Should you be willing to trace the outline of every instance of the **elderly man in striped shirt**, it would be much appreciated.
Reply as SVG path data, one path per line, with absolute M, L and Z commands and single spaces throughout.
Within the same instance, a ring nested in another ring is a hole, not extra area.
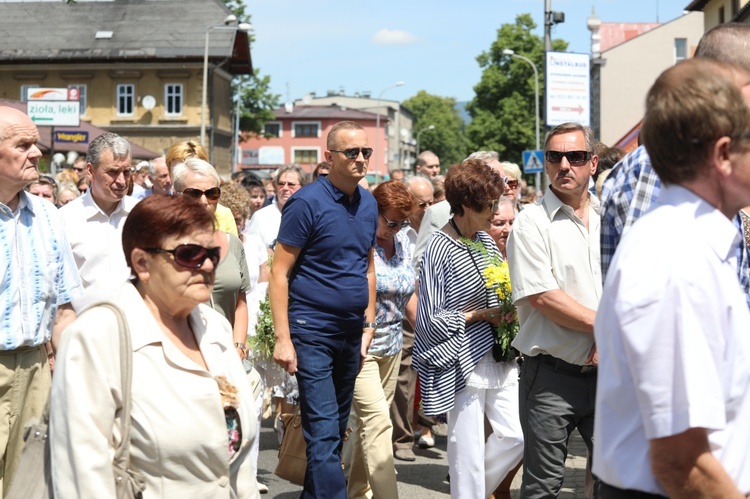
M 51 339 L 56 345 L 60 332 L 76 317 L 70 302 L 83 291 L 71 249 L 61 225 L 56 207 L 48 201 L 25 193 L 23 187 L 38 177 L 38 161 L 42 155 L 37 145 L 39 134 L 36 126 L 26 114 L 9 107 L 0 107 L 0 311 L 0 447 L 0 481 L 5 496 L 9 488 L 24 445 L 23 432 L 28 421 L 40 416 L 48 397 L 51 379 L 47 346 Z

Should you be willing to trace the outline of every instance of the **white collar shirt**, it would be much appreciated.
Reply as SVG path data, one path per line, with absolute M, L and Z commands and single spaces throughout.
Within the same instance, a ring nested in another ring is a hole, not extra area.
M 747 450 L 750 446 L 750 321 L 750 315 L 736 275 L 736 249 L 740 236 L 733 223 L 712 206 L 688 190 L 675 185 L 662 189 L 658 206 L 632 226 L 619 245 L 607 275 L 603 296 L 595 324 L 595 335 L 599 353 L 599 363 L 593 459 L 595 474 L 610 486 L 666 495 L 650 470 L 649 440 L 681 434 L 691 428 L 707 428 L 711 451 L 744 494 L 750 493 L 750 474 L 747 470 Z
M 277 239 L 281 221 L 281 210 L 278 206 L 276 196 L 271 203 L 271 204 L 255 212 L 252 217 L 247 227 L 246 236 L 258 236 L 266 247 L 270 247 Z
M 588 211 L 589 224 L 588 229 L 574 213 L 573 208 L 564 203 L 549 189 L 540 201 L 526 207 L 518 216 L 508 239 L 507 254 L 511 279 L 513 299 L 517 307 L 520 326 L 519 334 L 512 344 L 519 351 L 530 356 L 547 354 L 576 365 L 584 365 L 593 344 L 592 335 L 561 326 L 548 318 L 539 310 L 532 307 L 527 297 L 549 291 L 560 289 L 581 305 L 596 311 L 600 299 L 602 286 L 599 247 L 600 232 L 599 201 L 595 196 L 589 196 Z
M 85 290 L 100 281 L 113 282 L 120 282 L 128 278 L 129 272 L 122 247 L 122 229 L 127 216 L 138 201 L 130 196 L 124 196 L 110 216 L 104 213 L 94 200 L 89 189 L 86 194 L 72 201 L 60 209 L 60 214 L 67 237 L 73 251 Z

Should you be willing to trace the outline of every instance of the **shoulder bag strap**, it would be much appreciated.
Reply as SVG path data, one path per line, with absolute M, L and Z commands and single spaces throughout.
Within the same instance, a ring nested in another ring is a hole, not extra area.
M 131 420 L 131 395 L 132 373 L 132 352 L 131 339 L 128 326 L 122 311 L 118 306 L 110 302 L 101 302 L 95 306 L 104 306 L 111 309 L 117 318 L 120 349 L 121 386 L 122 404 L 121 427 L 122 437 L 120 445 L 115 451 L 113 462 L 124 470 L 129 469 L 129 455 Z

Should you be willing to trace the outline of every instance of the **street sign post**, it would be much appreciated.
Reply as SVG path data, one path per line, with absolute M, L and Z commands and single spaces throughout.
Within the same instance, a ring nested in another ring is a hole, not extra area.
M 584 54 L 557 52 L 547 52 L 546 67 L 547 96 L 546 103 L 546 125 L 552 127 L 567 122 L 575 122 L 585 126 L 590 126 L 590 58 L 588 54 Z
M 522 152 L 523 165 L 523 169 L 525 174 L 537 173 L 541 173 L 544 171 L 543 154 L 543 150 L 527 150 Z
M 80 125 L 80 101 L 48 101 L 36 100 L 27 102 L 27 113 L 33 122 L 41 126 L 74 126 L 76 127 Z
M 80 96 L 78 88 L 40 88 L 36 87 L 27 89 L 27 115 L 37 126 L 50 126 L 51 141 L 50 146 L 50 159 L 51 173 L 56 175 L 55 166 L 51 160 L 55 151 L 55 126 L 80 126 Z

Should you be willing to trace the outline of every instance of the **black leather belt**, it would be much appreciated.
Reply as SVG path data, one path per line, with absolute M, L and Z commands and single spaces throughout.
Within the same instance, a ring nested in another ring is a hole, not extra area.
M 572 364 L 547 354 L 541 354 L 532 358 L 537 358 L 541 364 L 555 371 L 571 374 L 584 375 L 589 375 L 597 373 L 597 367 L 592 365 L 580 365 Z

